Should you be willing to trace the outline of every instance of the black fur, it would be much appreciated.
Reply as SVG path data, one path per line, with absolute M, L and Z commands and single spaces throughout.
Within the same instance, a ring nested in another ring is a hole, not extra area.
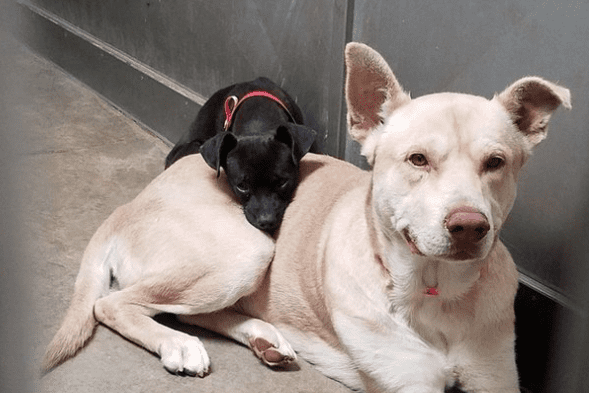
M 273 233 L 280 225 L 285 210 L 292 197 L 298 183 L 298 166 L 300 159 L 312 148 L 317 132 L 303 125 L 303 117 L 299 107 L 285 91 L 268 79 L 262 77 L 252 81 L 233 85 L 218 91 L 204 104 L 189 130 L 174 147 L 166 158 L 166 168 L 184 156 L 191 154 L 201 153 L 205 161 L 220 174 L 221 167 L 225 171 L 230 185 L 243 205 L 247 220 L 254 226 L 269 233 Z M 237 108 L 231 125 L 228 131 L 224 131 L 225 114 L 224 107 L 226 98 L 233 95 L 239 98 L 252 91 L 264 90 L 277 97 L 285 104 L 293 118 L 277 103 L 267 97 L 252 97 L 246 100 Z

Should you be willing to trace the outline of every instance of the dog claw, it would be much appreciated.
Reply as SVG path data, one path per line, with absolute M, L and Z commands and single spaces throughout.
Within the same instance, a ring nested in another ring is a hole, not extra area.
M 192 377 L 196 377 L 197 376 L 202 378 L 203 377 L 207 375 L 209 373 L 203 372 L 205 371 L 198 372 L 194 370 L 186 369 L 181 370 L 183 371 L 176 373 L 179 375 L 184 375 Z

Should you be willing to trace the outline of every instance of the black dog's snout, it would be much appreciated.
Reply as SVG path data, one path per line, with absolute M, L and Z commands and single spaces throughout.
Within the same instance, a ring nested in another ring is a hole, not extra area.
M 276 216 L 270 213 L 264 213 L 257 217 L 255 226 L 260 229 L 264 231 L 269 232 L 274 231 L 278 226 L 279 221 Z
M 250 200 L 246 205 L 244 210 L 247 221 L 258 229 L 268 233 L 272 234 L 277 230 L 281 223 L 283 210 L 277 207 L 272 207 L 266 206 L 260 207 L 260 205 L 267 205 L 267 203 L 256 203 L 257 201 L 253 198 L 255 200 Z

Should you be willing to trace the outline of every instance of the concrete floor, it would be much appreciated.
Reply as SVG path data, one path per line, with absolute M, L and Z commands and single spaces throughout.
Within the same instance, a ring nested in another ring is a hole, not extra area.
M 1 391 L 96 392 L 350 392 L 345 387 L 323 376 L 302 360 L 285 371 L 274 371 L 261 364 L 247 348 L 209 332 L 178 324 L 172 319 L 164 318 L 162 322 L 201 337 L 212 361 L 212 373 L 204 379 L 170 375 L 164 370 L 158 358 L 103 326 L 98 326 L 94 338 L 77 356 L 40 379 L 38 366 L 45 348 L 60 324 L 69 302 L 82 254 L 88 241 L 101 222 L 118 206 L 130 200 L 163 170 L 164 158 L 169 149 L 167 145 L 110 105 L 85 86 L 14 41 L 2 43 L 4 52 L 10 52 L 2 61 L 7 106 L 16 119 L 3 132 L 3 137 L 18 140 L 4 159 L 12 163 L 11 187 L 18 214 L 16 225 L 20 247 L 19 261 L 7 261 L 5 273 L 15 266 L 19 273 L 14 279 L 3 276 L 4 291 L 11 292 L 9 317 L 21 334 L 2 332 L 2 342 L 18 347 L 17 337 L 26 342 L 16 356 L 23 364 L 10 362 L 12 368 L 25 367 L 13 382 L 27 385 L 22 390 L 10 389 Z M 11 358 L 5 354 L 1 366 Z M 17 292 L 9 289 L 17 285 L 21 286 Z M 21 307 L 32 311 L 22 313 Z

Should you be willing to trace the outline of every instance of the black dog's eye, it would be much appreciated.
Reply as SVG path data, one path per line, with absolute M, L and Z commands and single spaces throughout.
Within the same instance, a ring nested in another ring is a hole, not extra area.
M 428 165 L 428 161 L 424 154 L 419 153 L 415 153 L 409 156 L 409 160 L 414 166 L 419 167 L 423 167 L 427 165 Z
M 504 159 L 500 157 L 496 156 L 490 158 L 486 161 L 485 166 L 487 170 L 492 171 L 501 168 L 504 164 Z
M 236 190 L 241 193 L 244 194 L 248 194 L 250 190 L 248 186 L 246 184 L 240 183 L 240 184 L 235 186 Z
M 289 183 L 289 179 L 283 179 L 285 180 L 280 180 L 278 183 L 278 188 L 283 189 L 287 187 Z

